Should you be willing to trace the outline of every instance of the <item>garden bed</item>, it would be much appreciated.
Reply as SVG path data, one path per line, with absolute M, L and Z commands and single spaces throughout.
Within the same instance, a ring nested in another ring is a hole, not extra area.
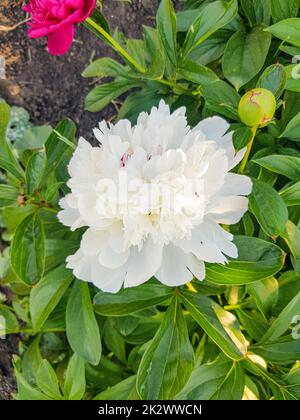
M 27 37 L 26 24 L 22 24 L 13 30 L 8 31 L 4 30 L 0 31 L 0 56 L 4 56 L 6 61 L 6 81 L 0 80 L 0 96 L 12 105 L 21 106 L 28 110 L 33 123 L 38 125 L 49 123 L 54 126 L 62 119 L 67 116 L 76 122 L 79 134 L 93 141 L 91 128 L 97 125 L 100 120 L 105 119 L 110 120 L 116 116 L 116 108 L 112 104 L 99 113 L 84 112 L 84 99 L 91 88 L 91 80 L 82 78 L 81 73 L 91 59 L 95 57 L 107 56 L 116 57 L 113 51 L 85 28 L 81 26 L 77 27 L 75 40 L 69 53 L 61 57 L 53 57 L 47 52 L 45 39 L 36 41 Z M 141 36 L 142 24 L 153 25 L 159 0 L 133 0 L 131 4 L 127 3 L 108 2 L 104 7 L 104 13 L 113 28 L 119 27 L 128 37 L 137 38 Z M 5 340 L 0 340 L 0 399 L 9 399 L 15 388 L 15 381 L 11 364 L 13 355 L 18 353 L 19 335 L 11 335 Z M 0 7 L 0 26 L 12 27 L 26 18 L 21 6 L 24 1 L 14 0 L 2 0 Z M 1 292 L 9 292 L 7 288 Z
M 12 105 L 22 106 L 28 110 L 34 123 L 39 124 L 50 123 L 54 125 L 64 117 L 68 116 L 76 122 L 80 135 L 91 137 L 91 127 L 95 126 L 103 118 L 110 119 L 116 116 L 116 109 L 112 104 L 100 113 L 94 114 L 84 111 L 84 99 L 92 85 L 90 79 L 85 79 L 80 75 L 89 61 L 94 58 L 110 56 L 116 57 L 112 50 L 81 25 L 77 27 L 75 40 L 68 54 L 61 57 L 53 57 L 47 51 L 45 38 L 37 41 L 28 38 L 26 34 L 26 25 L 24 24 L 14 30 L 8 32 L 0 31 L 0 55 L 4 55 L 7 63 L 7 81 L 0 81 L 0 95 Z M 131 4 L 124 2 L 111 1 L 104 3 L 104 13 L 113 28 L 117 27 L 129 37 L 137 38 L 141 36 L 142 25 L 154 25 L 156 12 L 159 2 L 158 0 L 133 0 Z M 0 24 L 10 27 L 25 19 L 25 15 L 21 7 L 24 2 L 17 0 L 10 1 L 4 0 L 0 6 Z
M 4 2 L 0 5 L 0 58 L 6 62 L 6 75 L 0 85 L 0 399 L 42 400 L 300 400 L 300 245 L 300 75 L 300 0 L 179 0 L 141 1 L 107 0 L 35 0 Z

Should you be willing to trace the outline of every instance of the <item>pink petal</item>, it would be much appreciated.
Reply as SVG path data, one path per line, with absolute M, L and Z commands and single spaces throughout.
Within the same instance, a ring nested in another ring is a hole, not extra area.
M 44 26 L 46 27 L 36 28 L 29 28 L 28 31 L 28 36 L 31 38 L 38 38 L 46 36 L 48 36 L 50 32 L 48 27 Z
M 96 0 L 88 0 L 85 2 L 84 15 L 83 20 L 90 16 L 90 15 L 93 11 L 96 5 Z
M 51 33 L 48 37 L 48 49 L 51 54 L 56 55 L 62 55 L 66 53 L 69 49 L 73 40 L 74 34 L 74 25 L 69 25 L 61 28 L 55 32 Z

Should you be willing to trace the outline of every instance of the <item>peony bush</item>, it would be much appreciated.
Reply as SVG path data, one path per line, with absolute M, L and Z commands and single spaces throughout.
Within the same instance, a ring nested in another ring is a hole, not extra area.
M 66 118 L 53 129 L 46 128 L 16 148 L 10 141 L 11 111 L 7 102 L 0 101 L 0 196 L 2 237 L 8 245 L 1 258 L 1 280 L 14 294 L 12 305 L 0 304 L 0 316 L 6 323 L 0 334 L 22 334 L 23 341 L 14 363 L 17 386 L 16 399 L 27 400 L 300 400 L 300 363 L 300 82 L 299 71 L 300 31 L 299 0 L 182 1 L 180 10 L 175 12 L 171 0 L 161 0 L 154 28 L 145 26 L 142 40 L 128 39 L 117 30 L 113 34 L 96 1 L 72 0 L 30 0 L 24 9 L 30 16 L 28 35 L 33 38 L 48 37 L 48 53 L 59 55 L 67 53 L 73 40 L 75 24 L 83 24 L 118 54 L 119 59 L 101 57 L 86 66 L 82 75 L 97 81 L 85 100 L 86 112 L 98 112 L 116 99 L 122 102 L 115 122 L 100 121 L 94 132 L 94 146 L 76 135 L 76 125 Z

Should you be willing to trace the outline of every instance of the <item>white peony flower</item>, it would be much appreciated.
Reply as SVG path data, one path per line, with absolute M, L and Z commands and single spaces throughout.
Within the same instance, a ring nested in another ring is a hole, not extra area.
M 116 292 L 122 287 L 138 286 L 154 276 L 162 283 L 169 286 L 180 286 L 190 281 L 195 277 L 201 281 L 205 276 L 205 262 L 226 264 L 227 256 L 237 258 L 237 247 L 232 243 L 233 236 L 222 228 L 219 224 L 236 224 L 247 210 L 248 200 L 245 196 L 251 192 L 251 182 L 248 177 L 228 172 L 244 157 L 245 149 L 235 154 L 231 133 L 226 134 L 229 124 L 220 117 L 207 118 L 192 129 L 187 125 L 184 107 L 171 114 L 168 105 L 161 101 L 158 108 L 152 108 L 151 113 L 141 113 L 134 128 L 128 120 L 121 120 L 115 125 L 107 125 L 104 121 L 94 132 L 101 147 L 93 147 L 81 138 L 69 165 L 70 179 L 67 183 L 72 192 L 60 201 L 62 209 L 58 216 L 60 221 L 74 230 L 84 226 L 88 227 L 82 238 L 80 248 L 74 255 L 67 257 L 67 265 L 79 279 L 93 283 L 103 291 Z

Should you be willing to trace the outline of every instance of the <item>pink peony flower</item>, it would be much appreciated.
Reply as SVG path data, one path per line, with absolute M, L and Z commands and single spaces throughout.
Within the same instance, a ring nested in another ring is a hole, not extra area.
M 37 38 L 47 36 L 48 38 L 48 49 L 51 54 L 56 55 L 62 55 L 68 51 L 72 42 L 74 35 L 74 24 L 82 22 L 92 13 L 96 3 L 96 0 L 30 0 L 29 4 L 24 6 L 24 11 L 30 14 L 32 19 L 29 25 L 28 35 L 32 38 Z

